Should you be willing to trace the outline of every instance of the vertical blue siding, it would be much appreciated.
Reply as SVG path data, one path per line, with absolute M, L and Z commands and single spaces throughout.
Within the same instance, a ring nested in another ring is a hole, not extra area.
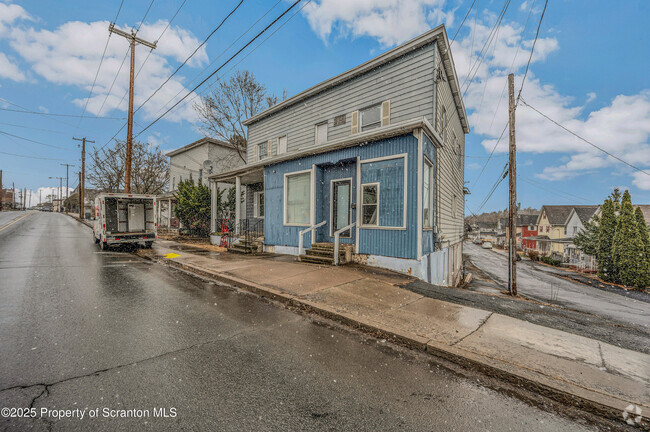
M 435 235 L 433 229 L 423 229 L 422 234 L 422 255 L 425 256 L 434 251 L 434 239 Z M 426 134 L 423 134 L 423 155 L 427 157 L 433 164 L 434 174 L 436 171 L 437 162 L 436 157 L 436 149 L 432 141 L 428 138 Z M 435 222 L 435 217 L 436 201 L 435 203 L 437 183 L 435 174 L 434 176 L 434 180 L 431 185 L 434 199 L 431 205 L 432 219 Z
M 298 233 L 307 227 L 289 227 L 283 225 L 284 174 L 309 169 L 316 164 L 316 223 L 326 219 L 328 224 L 317 231 L 316 240 L 323 241 L 333 241 L 329 236 L 329 205 L 330 183 L 332 179 L 352 177 L 353 194 L 352 203 L 356 204 L 356 159 L 358 155 L 362 160 L 407 153 L 407 212 L 406 229 L 360 229 L 360 248 L 359 253 L 395 257 L 415 259 L 417 254 L 416 248 L 417 238 L 416 224 L 417 190 L 417 140 L 412 133 L 353 147 L 287 161 L 265 167 L 265 243 L 271 245 L 298 246 Z M 354 231 L 351 239 L 341 239 L 342 242 L 355 243 Z M 309 246 L 311 241 L 309 233 L 305 237 L 305 247 Z M 353 209 L 352 220 L 356 221 L 356 211 Z M 400 222 L 404 212 L 400 212 Z M 404 198 L 399 196 L 401 204 Z

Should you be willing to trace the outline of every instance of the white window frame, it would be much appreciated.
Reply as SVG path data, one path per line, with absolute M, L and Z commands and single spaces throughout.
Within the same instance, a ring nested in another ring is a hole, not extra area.
M 287 153 L 288 149 L 288 136 L 286 134 L 279 136 L 277 139 L 277 151 L 276 151 L 278 155 Z M 280 151 L 281 147 L 280 145 L 280 141 L 283 137 L 285 139 L 285 143 L 284 150 L 282 151 Z
M 372 183 L 365 183 L 361 184 L 361 199 L 360 208 L 361 228 L 375 228 L 380 227 L 379 221 L 380 217 L 379 207 L 380 205 L 380 182 L 374 182 Z M 371 206 L 369 205 L 376 206 L 377 210 L 377 216 L 375 224 L 363 224 L 363 207 L 366 206 Z M 363 201 L 364 189 L 369 186 L 375 186 L 377 191 L 377 200 L 376 204 L 364 204 Z
M 263 218 L 265 214 L 260 214 L 259 198 L 260 196 L 264 196 L 264 191 L 255 191 L 253 197 L 253 216 L 256 218 Z
M 424 212 L 424 171 L 423 174 L 423 184 L 422 188 L 423 194 L 423 201 L 422 212 L 423 222 L 422 220 L 424 230 L 433 230 L 433 210 L 434 206 L 433 201 L 434 194 L 433 193 L 433 185 L 434 175 L 433 171 L 434 169 L 433 162 L 426 156 L 424 156 L 423 170 L 426 165 L 430 168 L 429 175 L 429 225 L 425 225 Z
M 374 104 L 366 107 L 359 110 L 359 120 L 358 131 L 360 132 L 364 132 L 363 117 L 363 112 L 376 107 L 379 107 L 379 115 L 378 126 L 370 129 L 366 129 L 366 131 L 369 130 L 373 129 L 380 128 L 382 127 L 383 107 L 383 102 L 379 102 L 378 104 Z
M 408 187 L 408 152 L 399 154 L 362 160 L 359 161 L 359 171 L 358 175 L 360 179 L 363 168 L 363 164 L 401 158 L 404 160 L 404 184 L 403 217 L 403 226 L 387 226 L 361 225 L 362 217 L 358 217 L 358 224 L 360 228 L 371 229 L 398 230 L 406 230 L 407 218 L 407 209 Z M 360 211 L 356 212 L 360 215 Z
M 329 122 L 326 121 L 315 124 L 315 143 L 316 145 L 325 144 L 328 142 L 328 123 Z M 325 130 L 325 141 L 319 141 L 318 137 L 319 133 L 319 128 L 324 126 Z
M 314 195 L 313 191 L 314 187 L 314 173 L 313 169 L 304 170 L 286 173 L 284 174 L 283 197 L 283 226 L 293 226 L 304 227 L 311 226 L 311 222 L 313 214 L 314 208 Z M 300 175 L 301 174 L 310 173 L 310 197 L 309 216 L 310 222 L 305 224 L 293 223 L 287 223 L 287 209 L 288 197 L 287 178 L 293 176 Z
M 258 144 L 256 148 L 257 160 L 260 161 L 269 158 L 269 154 L 268 141 L 264 141 L 263 143 Z M 263 147 L 266 149 L 266 154 L 263 158 L 259 149 Z

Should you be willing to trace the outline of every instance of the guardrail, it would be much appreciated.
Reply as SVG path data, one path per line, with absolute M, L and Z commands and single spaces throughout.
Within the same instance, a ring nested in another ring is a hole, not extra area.
M 334 233 L 334 265 L 338 266 L 339 262 L 339 249 L 340 235 L 341 233 L 351 229 L 355 226 L 356 226 L 356 222 L 353 222 L 347 226 L 342 228 L 338 230 Z
M 318 228 L 326 224 L 326 221 L 323 221 L 318 224 L 311 226 L 310 227 L 299 232 L 299 255 L 303 255 L 304 253 L 303 240 L 303 235 L 306 233 L 311 231 L 312 233 L 311 241 L 314 243 L 314 236 L 313 231 Z

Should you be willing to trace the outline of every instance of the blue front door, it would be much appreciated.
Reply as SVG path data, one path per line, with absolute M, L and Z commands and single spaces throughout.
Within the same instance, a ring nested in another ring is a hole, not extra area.
M 319 166 L 317 196 L 316 195 L 317 223 L 325 220 L 326 224 L 317 230 L 316 241 L 321 242 L 333 242 L 335 231 L 344 227 L 355 221 L 356 181 L 356 161 L 347 161 Z M 341 234 L 341 243 L 353 243 L 356 231 L 353 229 Z
M 331 207 L 330 226 L 331 231 L 330 235 L 333 237 L 335 232 L 347 226 L 351 223 L 352 185 L 351 179 L 343 179 L 341 180 L 332 180 L 331 191 Z M 346 231 L 341 233 L 341 238 L 351 238 L 351 230 L 349 229 Z

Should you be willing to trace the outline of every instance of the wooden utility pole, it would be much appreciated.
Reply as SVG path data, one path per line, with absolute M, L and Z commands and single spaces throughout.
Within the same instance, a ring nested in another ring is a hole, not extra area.
M 95 141 L 88 140 L 84 137 L 85 138 L 74 138 L 73 136 L 73 140 L 82 141 L 81 162 L 81 169 L 79 185 L 80 210 L 79 216 L 82 221 L 84 218 L 84 209 L 83 202 L 84 204 L 85 180 L 85 146 L 86 142 L 91 143 L 95 143 Z
M 137 38 L 134 32 L 130 34 L 114 27 L 114 24 L 109 24 L 109 32 L 117 34 L 130 40 L 131 59 L 130 70 L 129 103 L 127 130 L 126 155 L 125 170 L 125 184 L 124 193 L 130 193 L 131 185 L 131 172 L 133 136 L 133 111 L 134 89 L 134 74 L 135 50 L 136 42 L 152 49 L 156 49 L 156 42 L 151 43 L 139 38 Z
M 517 216 L 516 183 L 516 153 L 515 130 L 515 113 L 514 74 L 508 74 L 509 100 L 509 200 L 509 270 L 508 287 L 510 295 L 517 296 L 517 290 L 516 265 L 517 261 L 516 240 L 517 227 L 516 226 Z
M 2 211 L 3 204 L 4 198 L 4 193 L 2 179 L 2 170 L 0 170 L 0 211 Z
M 75 165 L 67 164 L 61 164 L 59 165 L 66 166 L 66 204 L 65 209 L 66 213 L 68 213 L 69 207 L 68 198 L 69 200 L 69 167 Z

